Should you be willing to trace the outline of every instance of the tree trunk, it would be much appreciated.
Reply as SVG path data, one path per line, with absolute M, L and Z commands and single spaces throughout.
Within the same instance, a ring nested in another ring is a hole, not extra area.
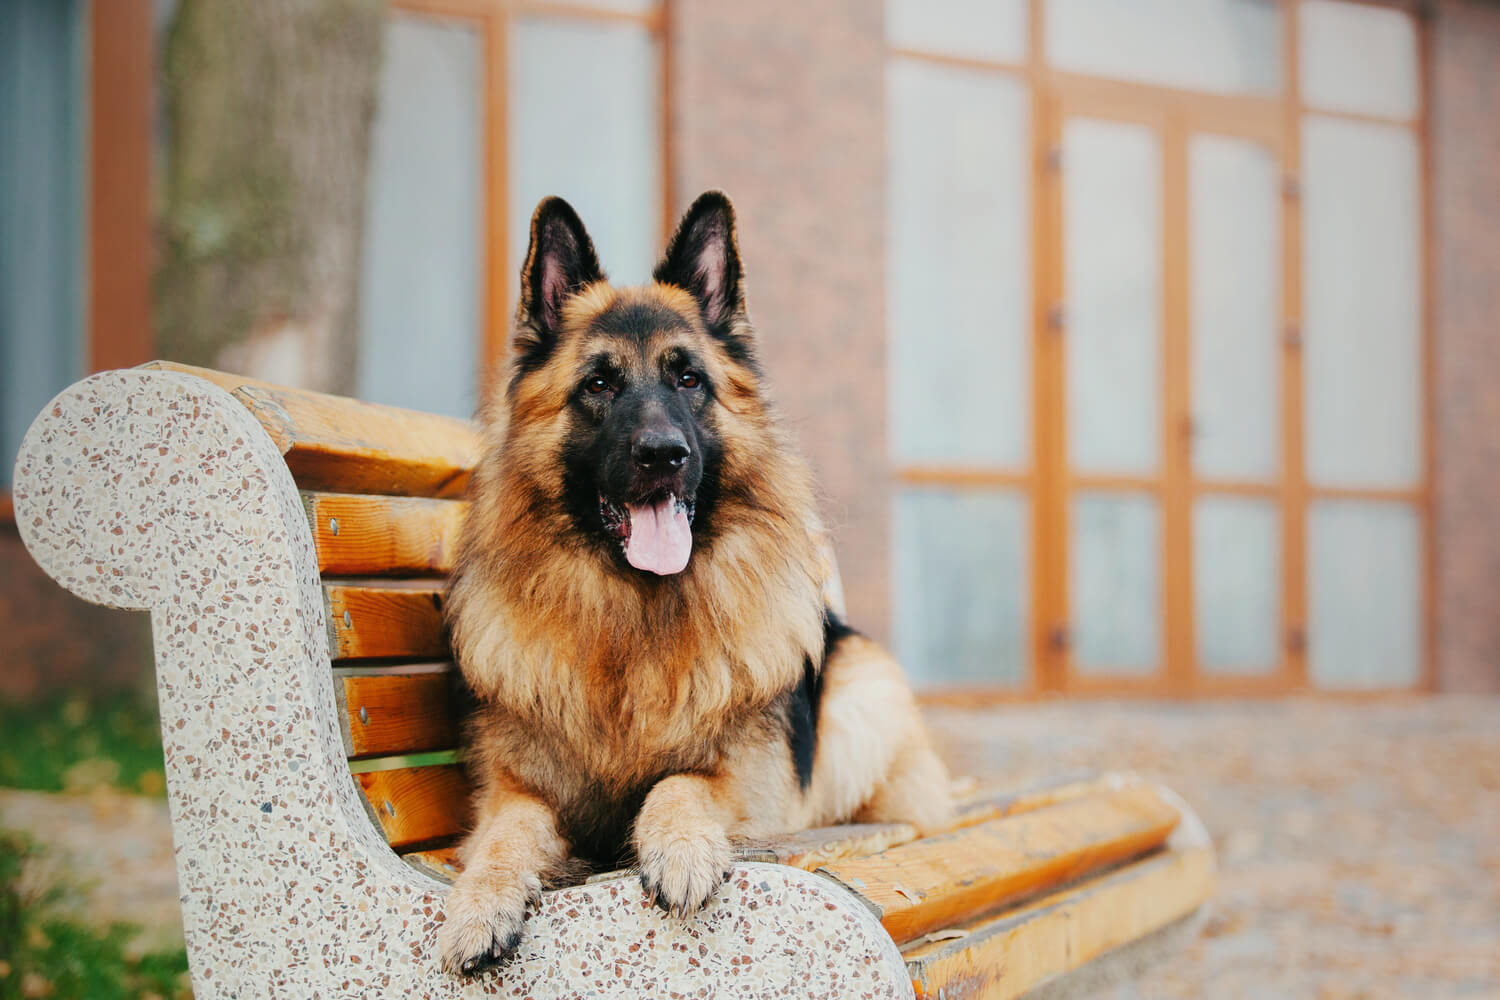
M 162 356 L 325 391 L 350 393 L 355 371 L 357 290 L 366 172 L 382 51 L 385 0 L 181 0 L 166 40 L 163 72 L 167 133 L 161 265 L 156 280 L 155 334 Z

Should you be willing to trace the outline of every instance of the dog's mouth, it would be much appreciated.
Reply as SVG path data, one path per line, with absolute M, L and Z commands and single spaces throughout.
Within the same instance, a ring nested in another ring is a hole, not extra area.
M 605 533 L 619 541 L 628 562 L 636 569 L 661 575 L 680 573 L 686 567 L 692 548 L 691 527 L 695 512 L 694 500 L 680 498 L 670 492 L 659 492 L 635 502 L 621 503 L 599 495 L 599 510 Z

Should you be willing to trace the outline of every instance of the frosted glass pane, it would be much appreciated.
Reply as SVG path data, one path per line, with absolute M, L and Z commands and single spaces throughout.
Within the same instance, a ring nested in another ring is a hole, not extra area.
M 1330 688 L 1411 687 L 1419 681 L 1422 656 L 1422 624 L 1420 519 L 1413 508 L 1401 504 L 1338 500 L 1314 502 L 1310 507 L 1308 536 L 1309 586 L 1308 648 L 1311 679 L 1318 687 Z
M 1419 483 L 1422 472 L 1421 242 L 1419 152 L 1415 137 L 1407 129 L 1309 116 L 1303 126 L 1303 233 L 1305 398 L 1308 478 L 1320 484 L 1377 487 L 1408 487 Z
M 1272 0 L 1050 0 L 1046 4 L 1046 44 L 1048 61 L 1059 69 L 1214 93 L 1274 94 L 1280 91 L 1282 72 L 1280 13 Z
M 1028 99 L 1024 86 L 1008 77 L 896 59 L 890 64 L 888 93 L 889 233 L 888 242 L 892 453 L 900 461 L 961 462 L 1018 467 L 1028 464 L 1030 429 L 1030 264 Z
M 995 61 L 1020 62 L 1027 54 L 1027 0 L 886 0 L 887 38 L 892 46 Z
M 1307 0 L 1299 6 L 1299 83 L 1306 104 L 1323 109 L 1408 118 L 1414 117 L 1419 107 L 1418 52 L 1415 20 L 1407 13 L 1360 3 Z
M 895 648 L 912 682 L 926 687 L 957 683 L 1020 686 L 1026 682 L 1028 671 L 1029 517 L 1027 500 L 1015 492 L 906 490 L 896 496 L 894 560 Z
M 1197 661 L 1201 669 L 1212 674 L 1264 674 L 1274 672 L 1279 662 L 1281 542 L 1279 513 L 1273 502 L 1251 498 L 1205 497 L 1195 503 L 1193 522 L 1193 563 Z
M 1277 477 L 1279 461 L 1280 266 L 1280 189 L 1278 163 L 1268 148 L 1247 140 L 1196 134 L 1188 142 L 1190 312 L 1194 468 L 1200 476 L 1265 480 Z
M 597 22 L 568 18 L 525 17 L 518 20 L 512 30 L 510 80 L 510 214 L 512 260 L 518 273 L 529 238 L 529 220 L 539 200 L 548 195 L 561 195 L 578 211 L 594 241 L 602 265 L 616 285 L 646 282 L 664 241 L 662 191 L 659 57 L 655 41 L 643 26 L 627 22 Z
M 1159 666 L 1161 617 L 1160 516 L 1155 499 L 1139 495 L 1084 493 L 1073 501 L 1070 575 L 1074 667 L 1088 674 L 1136 675 L 1154 673 Z
M 483 219 L 482 164 L 483 49 L 481 36 L 467 23 L 394 13 L 387 18 L 385 48 L 367 184 L 359 306 L 360 337 L 355 390 L 361 399 L 468 418 L 476 411 L 483 254 L 480 228 Z
M 1065 124 L 1063 142 L 1063 191 L 1068 443 L 1072 467 L 1082 470 L 1149 473 L 1158 467 L 1160 430 L 1161 196 L 1160 147 L 1155 133 L 1135 124 L 1073 119 Z

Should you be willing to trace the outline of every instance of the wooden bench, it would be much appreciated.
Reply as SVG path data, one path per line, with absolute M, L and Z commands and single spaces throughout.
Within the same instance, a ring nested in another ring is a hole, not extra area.
M 724 891 L 686 922 L 659 912 L 623 872 L 546 893 L 512 965 L 469 983 L 440 973 L 435 938 L 468 806 L 468 786 L 457 754 L 460 693 L 440 617 L 477 438 L 469 423 L 262 384 L 229 375 L 160 363 L 94 376 L 67 389 L 37 419 L 22 445 L 14 483 L 15 520 L 32 555 L 60 583 L 89 601 L 151 611 L 170 802 L 193 990 L 197 996 L 465 996 L 499 991 L 529 996 L 676 995 L 1006 997 L 1019 995 L 1190 916 L 1211 892 L 1213 851 L 1192 813 L 1166 790 L 1127 776 L 1072 777 L 1016 793 L 976 795 L 952 832 L 919 840 L 908 826 L 846 826 L 739 844 L 737 867 Z

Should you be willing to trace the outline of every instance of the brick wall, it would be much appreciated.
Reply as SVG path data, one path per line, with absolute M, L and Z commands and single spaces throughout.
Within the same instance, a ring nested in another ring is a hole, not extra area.
M 1468 0 L 1444 0 L 1433 22 L 1432 129 L 1435 328 L 1436 585 L 1439 688 L 1453 691 L 1500 691 L 1500 6 Z
M 75 690 L 103 693 L 140 690 L 151 682 L 151 659 L 148 615 L 94 606 L 72 596 L 44 574 L 26 551 L 13 524 L 0 522 L 0 701 L 29 701 L 53 692 Z
M 737 205 L 751 314 L 762 337 L 764 359 L 780 405 L 820 478 L 836 540 L 851 618 L 858 627 L 881 636 L 888 631 L 889 498 L 885 432 L 886 378 L 884 270 L 884 5 L 866 0 L 832 0 L 811 4 L 786 0 L 695 0 L 670 5 L 670 128 L 674 190 L 681 209 L 704 188 L 722 187 Z

